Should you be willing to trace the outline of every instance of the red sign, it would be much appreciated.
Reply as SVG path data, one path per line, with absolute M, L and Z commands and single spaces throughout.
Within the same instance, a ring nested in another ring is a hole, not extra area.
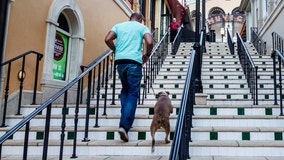
M 215 15 L 207 19 L 208 26 L 209 25 L 213 25 L 211 24 L 218 23 L 228 21 L 234 21 L 243 23 L 245 20 L 245 16 L 243 15 L 236 14 L 238 15 Z
M 61 60 L 64 54 L 64 42 L 62 36 L 60 34 L 56 34 L 54 49 L 54 60 L 59 61 Z

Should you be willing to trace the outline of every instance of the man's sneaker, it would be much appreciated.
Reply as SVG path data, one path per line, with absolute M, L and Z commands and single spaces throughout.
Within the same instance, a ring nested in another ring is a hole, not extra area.
M 122 127 L 121 126 L 118 130 L 118 131 L 120 135 L 120 139 L 124 141 L 124 142 L 128 142 L 129 138 L 128 140 L 128 136 L 124 128 Z

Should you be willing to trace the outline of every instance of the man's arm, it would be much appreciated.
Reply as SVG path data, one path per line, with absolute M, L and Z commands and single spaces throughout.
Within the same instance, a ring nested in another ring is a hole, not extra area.
M 114 51 L 112 52 L 115 52 L 115 46 L 113 40 L 116 39 L 116 35 L 115 32 L 111 31 L 109 31 L 105 38 L 105 42 L 110 49 Z
M 143 55 L 142 60 L 143 58 L 143 63 L 146 63 L 149 59 L 150 55 L 151 57 L 151 52 L 153 48 L 153 41 L 152 37 L 150 33 L 147 33 L 144 35 L 144 39 L 146 44 L 146 54 Z
M 146 53 L 149 57 L 153 48 L 153 39 L 150 33 L 146 33 L 144 36 L 144 38 L 146 45 L 146 49 L 147 49 Z

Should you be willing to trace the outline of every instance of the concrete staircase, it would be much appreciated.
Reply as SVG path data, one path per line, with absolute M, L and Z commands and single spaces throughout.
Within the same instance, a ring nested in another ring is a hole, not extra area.
M 190 152 L 192 156 L 216 155 L 223 156 L 283 156 L 284 151 L 283 138 L 283 117 L 279 116 L 280 110 L 278 105 L 273 105 L 273 90 L 272 67 L 272 60 L 269 55 L 265 56 L 260 56 L 256 54 L 251 45 L 247 42 L 247 46 L 251 52 L 252 57 L 259 69 L 258 73 L 259 77 L 258 83 L 259 89 L 259 105 L 252 105 L 251 95 L 247 86 L 246 80 L 239 62 L 237 55 L 231 55 L 226 44 L 218 43 L 207 44 L 207 52 L 203 57 L 202 81 L 204 89 L 203 93 L 208 95 L 206 105 L 196 105 L 194 112 L 192 143 L 190 143 Z
M 270 56 L 260 56 L 256 54 L 253 47 L 248 43 L 247 45 L 252 54 L 252 56 L 259 68 L 259 105 L 253 105 L 250 93 L 241 67 L 237 55 L 230 55 L 228 46 L 224 43 L 206 43 L 206 52 L 203 57 L 202 79 L 203 89 L 203 94 L 197 94 L 197 103 L 194 108 L 192 135 L 192 141 L 190 144 L 189 152 L 192 159 L 212 160 L 221 159 L 269 159 L 284 158 L 284 154 L 283 131 L 284 133 L 283 117 L 279 116 L 280 110 L 278 105 L 273 105 L 273 95 L 272 62 Z M 151 145 L 150 126 L 153 115 L 153 107 L 156 101 L 155 94 L 162 90 L 166 90 L 170 92 L 170 97 L 174 106 L 174 111 L 171 115 L 171 130 L 170 139 L 173 139 L 174 131 L 175 127 L 184 85 L 185 78 L 192 48 L 193 43 L 182 43 L 176 55 L 168 55 L 161 70 L 147 96 L 143 104 L 138 105 L 135 122 L 129 133 L 130 142 L 125 143 L 120 140 L 117 132 L 120 113 L 120 105 L 119 98 L 120 86 L 116 87 L 117 99 L 114 105 L 110 105 L 112 100 L 108 100 L 107 115 L 103 115 L 103 109 L 100 105 L 98 127 L 95 127 L 95 102 L 93 99 L 90 114 L 89 134 L 87 138 L 89 141 L 83 143 L 84 135 L 84 129 L 86 108 L 84 104 L 80 106 L 77 148 L 76 156 L 80 159 L 148 159 L 159 160 L 168 158 L 170 152 L 171 144 L 164 144 L 164 137 L 165 135 L 162 129 L 156 133 L 156 148 L 154 153 L 151 152 Z M 31 124 L 30 142 L 28 154 L 30 159 L 41 159 L 44 129 L 41 124 L 45 122 L 44 116 L 39 115 Z M 58 159 L 60 139 L 60 132 L 62 105 L 53 105 L 52 114 L 51 129 L 49 145 L 49 159 Z M 22 155 L 22 148 L 24 133 L 22 129 L 3 145 L 3 160 L 20 159 L 18 155 Z M 74 128 L 69 124 L 73 124 L 75 105 L 68 105 L 68 111 L 65 135 L 64 159 L 70 159 L 72 152 L 72 147 L 74 136 Z M 23 112 L 22 116 L 9 115 L 7 123 L 10 127 L 0 128 L 0 136 L 4 134 L 12 126 L 18 122 L 29 113 L 33 111 L 37 106 L 25 105 L 22 110 Z M 108 93 L 107 97 L 111 98 L 111 93 Z

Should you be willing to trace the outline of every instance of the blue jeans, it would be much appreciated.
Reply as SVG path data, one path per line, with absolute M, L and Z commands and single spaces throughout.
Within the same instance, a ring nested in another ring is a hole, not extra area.
M 142 67 L 141 65 L 133 64 L 117 64 L 117 69 L 122 86 L 120 98 L 121 104 L 121 115 L 120 120 L 119 127 L 122 127 L 128 132 L 132 126 L 133 123 L 135 118 L 135 114 L 137 106 L 137 102 L 139 94 L 140 89 L 140 85 L 142 77 Z

